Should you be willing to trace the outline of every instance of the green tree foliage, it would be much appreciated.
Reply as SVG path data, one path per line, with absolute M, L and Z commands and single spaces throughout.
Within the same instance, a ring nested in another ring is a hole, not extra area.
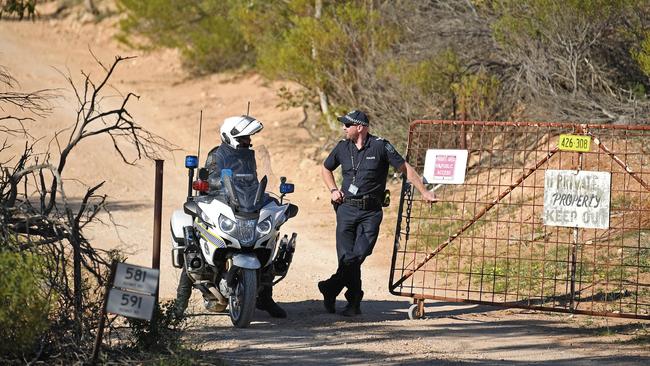
M 495 118 L 497 111 L 498 93 L 500 86 L 499 80 L 493 76 L 482 70 L 479 72 L 462 76 L 458 83 L 453 83 L 451 87 L 458 104 L 458 108 L 461 118 L 465 120 L 491 120 Z
M 278 78 L 296 81 L 312 93 L 306 95 L 310 100 L 318 89 L 328 94 L 336 112 L 364 104 L 357 92 L 376 82 L 367 78 L 373 78 L 378 63 L 383 62 L 383 55 L 398 41 L 399 33 L 396 21 L 382 17 L 377 7 L 390 5 L 390 2 L 370 1 L 322 1 L 322 14 L 317 18 L 314 0 L 290 0 L 281 2 L 232 0 L 220 2 L 218 10 L 199 17 L 200 21 L 189 22 L 197 16 L 187 16 L 201 6 L 188 1 L 175 2 L 164 0 L 157 0 L 144 3 L 132 0 L 118 0 L 121 7 L 128 15 L 122 23 L 121 40 L 133 44 L 133 35 L 145 36 L 149 41 L 148 45 L 156 45 L 181 49 L 188 65 L 207 65 L 201 60 L 211 58 L 214 51 L 210 46 L 229 50 L 235 59 L 230 63 L 214 64 L 212 68 L 201 71 L 225 70 L 253 64 L 263 74 L 271 78 Z M 211 22 L 226 22 L 231 27 L 227 32 L 219 30 L 208 30 L 207 25 Z M 232 48 L 233 39 L 241 39 L 242 48 Z M 199 41 L 198 35 L 203 33 L 212 36 Z
M 144 36 L 150 46 L 176 47 L 181 50 L 189 67 L 196 72 L 209 72 L 251 66 L 269 78 L 291 80 L 306 88 L 298 104 L 322 104 L 326 94 L 331 112 L 339 114 L 352 107 L 368 111 L 375 127 L 388 138 L 403 139 L 406 124 L 415 119 L 429 118 L 476 119 L 545 119 L 582 121 L 624 122 L 650 109 L 645 101 L 650 61 L 650 4 L 649 0 L 474 0 L 461 2 L 404 0 L 295 0 L 275 1 L 253 0 L 225 0 L 218 3 L 162 0 L 146 1 L 118 0 L 127 17 L 122 24 L 122 40 L 133 43 L 133 37 Z M 295 105 L 297 94 L 283 93 Z
M 256 49 L 271 45 L 281 40 L 285 31 L 293 26 L 290 17 L 299 15 L 306 16 L 309 12 L 309 4 L 314 1 L 301 0 L 275 1 L 253 0 L 247 1 L 229 0 L 230 8 L 230 16 L 237 20 L 237 29 L 242 35 L 247 43 L 254 46 Z
M 45 277 L 40 274 L 43 268 L 41 260 L 34 255 L 27 253 L 20 253 L 0 251 L 0 268 L 2 268 L 2 276 L 0 276 L 0 330 L 0 354 L 18 356 L 31 354 L 38 339 L 47 329 L 49 324 L 48 314 L 54 303 L 54 294 L 45 290 Z
M 498 109 L 497 98 L 501 85 L 497 78 L 484 69 L 474 71 L 467 67 L 457 52 L 450 48 L 433 57 L 416 63 L 412 65 L 396 64 L 391 66 L 392 72 L 400 73 L 400 78 L 405 88 L 409 86 L 415 86 L 420 94 L 433 101 L 437 109 L 428 113 L 436 114 L 443 118 L 448 119 L 487 120 L 494 119 Z
M 293 80 L 310 89 L 320 88 L 332 95 L 339 103 L 354 100 L 356 91 L 362 88 L 362 75 L 358 72 L 373 61 L 373 57 L 385 50 L 397 37 L 395 30 L 391 25 L 379 23 L 379 13 L 363 5 L 352 2 L 341 2 L 325 7 L 321 19 L 316 19 L 313 14 L 295 15 L 290 17 L 291 25 L 276 42 L 259 46 L 258 68 L 268 76 Z
M 145 1 L 135 0 L 117 0 L 117 6 L 128 15 L 120 22 L 121 33 L 117 36 L 119 40 L 131 46 L 143 48 L 154 47 L 167 47 L 180 49 L 186 67 L 196 74 L 221 71 L 249 65 L 254 58 L 254 52 L 250 52 L 250 47 L 238 30 L 235 19 L 230 17 L 231 8 L 228 1 L 158 0 Z M 144 36 L 136 39 L 133 35 Z

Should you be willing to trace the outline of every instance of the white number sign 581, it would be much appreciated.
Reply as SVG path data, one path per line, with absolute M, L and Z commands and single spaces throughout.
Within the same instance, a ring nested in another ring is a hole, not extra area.
M 155 294 L 158 284 L 159 270 L 155 269 L 137 266 L 126 263 L 119 263 L 115 275 L 114 286 L 117 287 L 150 294 Z

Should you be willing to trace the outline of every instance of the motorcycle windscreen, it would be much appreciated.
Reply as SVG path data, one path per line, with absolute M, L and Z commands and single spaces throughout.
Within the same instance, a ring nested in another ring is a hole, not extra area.
M 233 187 L 240 205 L 239 211 L 244 212 L 253 212 L 258 211 L 261 205 L 259 204 L 255 204 L 256 193 L 259 186 L 259 183 L 256 177 L 255 178 L 239 176 L 233 173 Z
M 256 170 L 257 169 L 254 151 L 249 149 L 233 149 L 227 145 L 221 147 L 219 151 L 222 155 L 220 160 L 223 162 L 223 167 L 232 170 L 232 180 L 234 191 L 240 205 L 239 211 L 244 212 L 254 212 L 260 209 L 255 204 L 255 198 L 259 183 Z

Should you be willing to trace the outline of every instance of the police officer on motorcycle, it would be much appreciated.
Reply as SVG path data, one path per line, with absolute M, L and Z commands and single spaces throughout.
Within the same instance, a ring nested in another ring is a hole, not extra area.
M 226 118 L 220 129 L 221 145 L 214 148 L 209 152 L 205 166 L 208 170 L 209 174 L 208 180 L 210 188 L 209 194 L 220 194 L 222 189 L 220 182 L 221 173 L 222 169 L 230 169 L 234 178 L 246 184 L 258 185 L 255 151 L 251 149 L 251 136 L 263 129 L 262 123 L 251 116 L 244 115 Z M 262 285 L 257 297 L 256 308 L 267 311 L 271 317 L 286 318 L 287 314 L 272 298 L 272 283 L 274 275 L 270 266 L 262 273 L 261 278 Z M 187 308 L 192 288 L 192 282 L 183 269 L 177 290 L 176 313 L 180 316 Z M 214 309 L 216 305 L 216 300 L 205 300 L 205 305 L 208 310 Z

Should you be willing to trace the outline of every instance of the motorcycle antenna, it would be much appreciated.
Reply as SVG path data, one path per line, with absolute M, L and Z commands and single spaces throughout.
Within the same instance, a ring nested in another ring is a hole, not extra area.
M 250 109 L 250 105 L 251 103 L 252 102 L 248 101 L 247 106 L 247 111 L 246 115 L 249 116 Z
M 200 151 L 201 143 L 202 125 L 202 110 L 200 110 L 200 116 L 199 133 L 198 144 L 197 159 L 200 159 Z

